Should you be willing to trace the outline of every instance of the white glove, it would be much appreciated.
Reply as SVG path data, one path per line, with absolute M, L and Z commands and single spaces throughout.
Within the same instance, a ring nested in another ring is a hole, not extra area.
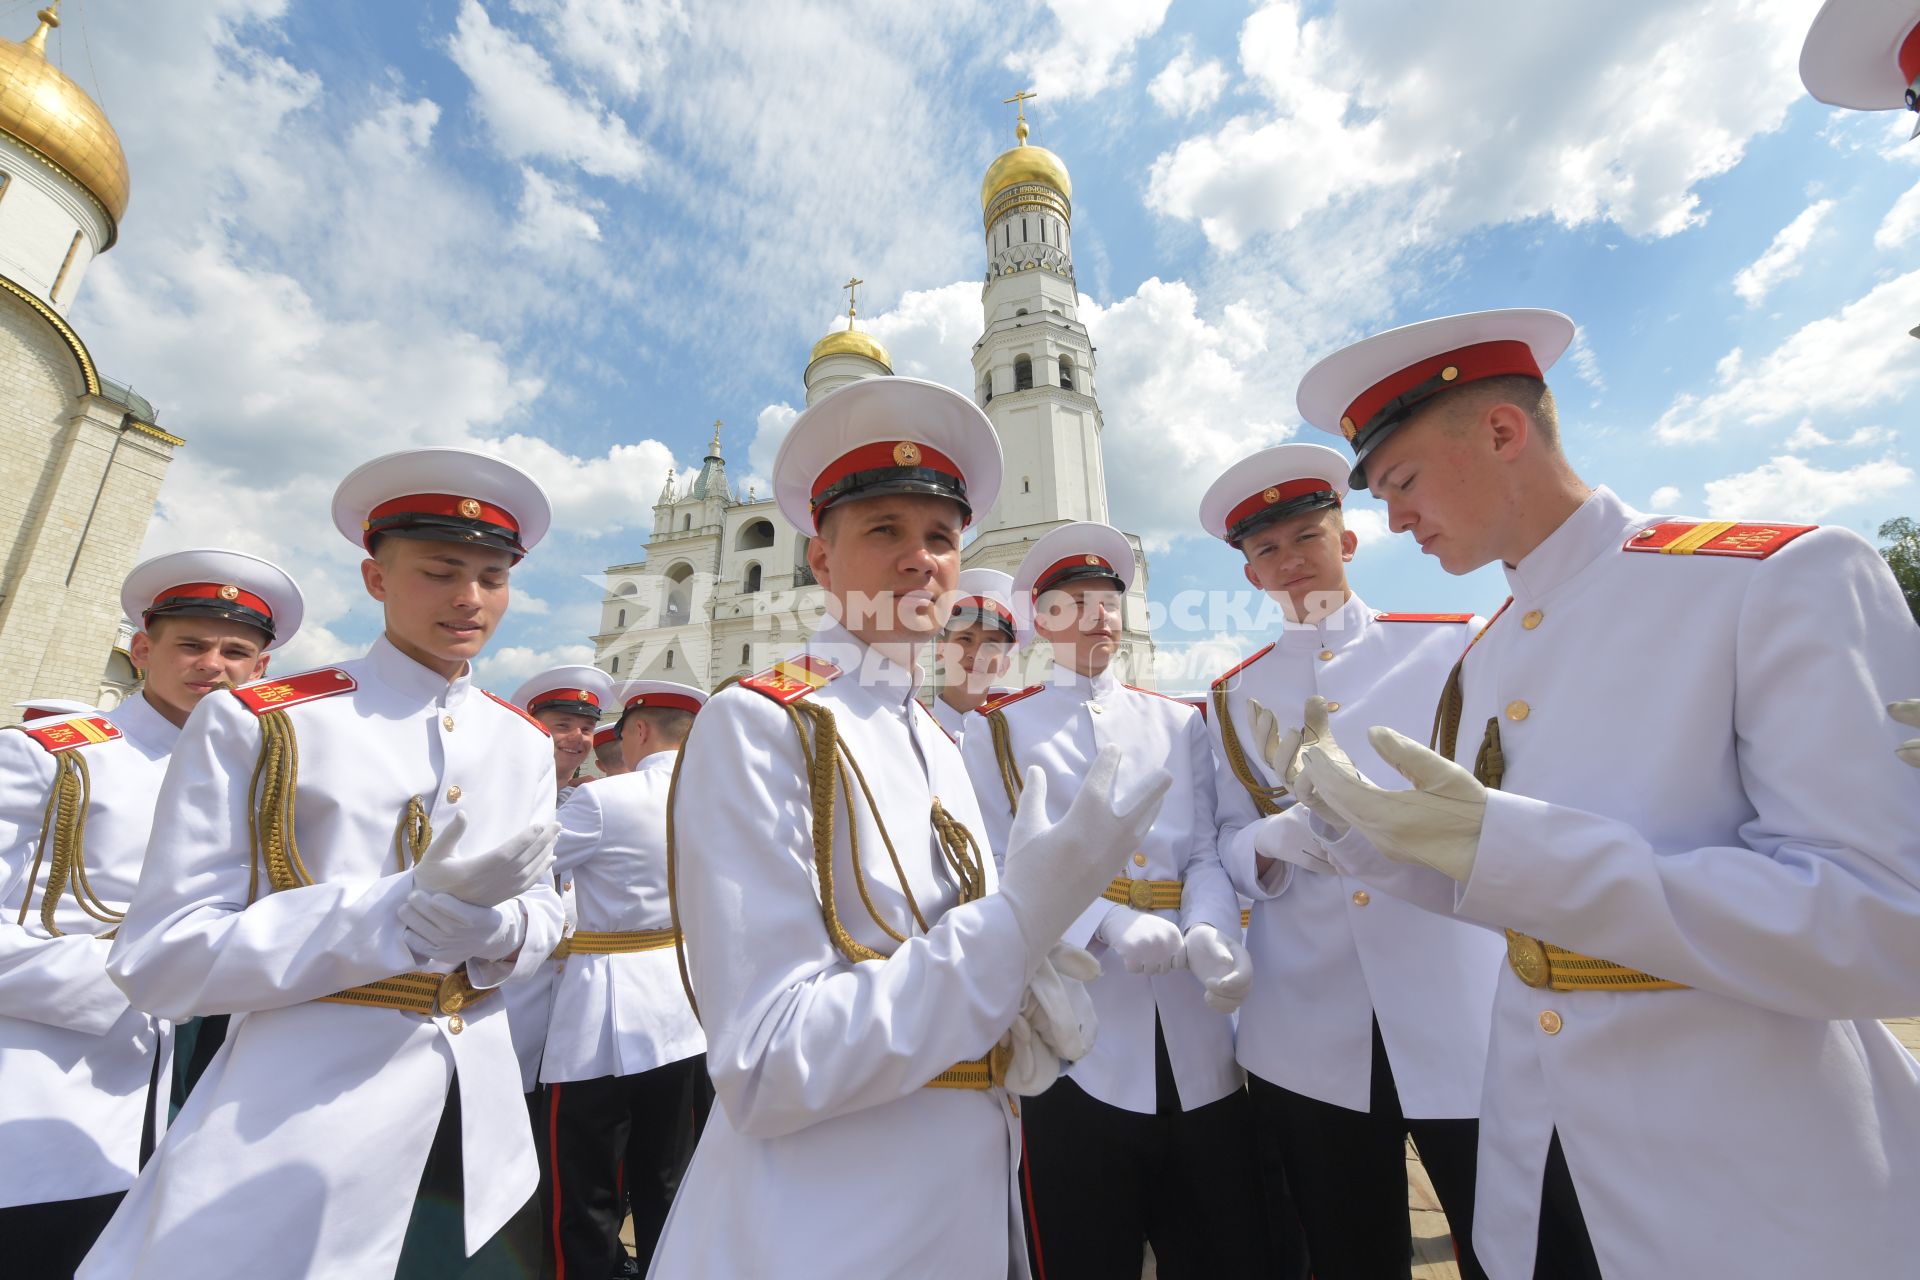
M 1099 752 L 1062 821 L 1050 825 L 1046 816 L 1047 778 L 1039 766 L 1029 768 L 1008 841 L 998 893 L 1013 911 L 1028 949 L 1029 972 L 1038 967 L 1074 919 L 1098 898 L 1151 827 L 1172 779 L 1168 771 L 1156 769 L 1147 777 L 1141 798 L 1130 811 L 1120 812 L 1116 795 L 1121 749 L 1110 744 Z
M 1326 699 L 1316 695 L 1307 699 L 1304 708 L 1304 727 L 1290 732 L 1273 746 L 1285 761 L 1284 766 L 1275 765 L 1297 802 L 1304 806 L 1328 831 L 1330 838 L 1337 839 L 1345 834 L 1349 825 L 1345 817 L 1318 796 L 1312 779 L 1304 770 L 1305 753 L 1310 749 L 1320 751 L 1347 773 L 1359 776 L 1350 759 L 1334 738 L 1330 725 Z
M 559 830 L 557 822 L 536 823 L 486 852 L 457 850 L 467 825 L 464 810 L 456 815 L 437 833 L 413 870 L 415 886 L 426 893 L 447 895 L 484 908 L 507 902 L 552 877 L 553 848 Z
M 1249 699 L 1250 733 L 1260 756 L 1268 766 L 1270 776 L 1276 785 L 1290 788 L 1292 776 L 1297 775 L 1301 729 L 1292 729 L 1283 734 L 1278 718 L 1257 699 Z
M 1888 710 L 1893 719 L 1902 724 L 1920 730 L 1920 698 L 1889 704 Z M 1911 767 L 1920 768 L 1920 737 L 1906 741 L 1896 748 L 1896 755 Z
M 1230 1013 L 1237 1009 L 1245 998 L 1253 980 L 1253 963 L 1250 955 L 1241 943 L 1209 924 L 1200 923 L 1188 930 L 1185 941 L 1186 964 L 1205 987 L 1205 1003 L 1217 1012 Z
M 420 962 L 435 961 L 456 965 L 471 960 L 501 960 L 513 954 L 520 946 L 526 932 L 525 910 L 513 900 L 496 906 L 477 906 L 445 894 L 424 892 L 415 889 L 396 913 L 405 930 L 404 940 Z
M 1097 1029 L 1097 1017 L 1085 984 L 1100 976 L 1101 964 L 1090 952 L 1063 942 L 1055 945 L 1033 975 L 1023 1001 L 1020 1016 L 1028 1022 L 1034 1035 L 1058 1058 L 1068 1062 L 1077 1061 L 1091 1050 Z
M 1432 867 L 1462 884 L 1471 876 L 1487 805 L 1487 790 L 1468 770 L 1389 728 L 1377 726 L 1369 730 L 1369 739 L 1378 755 L 1410 782 L 1413 790 L 1385 790 L 1364 779 L 1343 756 L 1337 759 L 1320 747 L 1307 748 L 1304 775 L 1320 802 L 1337 812 L 1344 821 L 1359 829 L 1381 853 L 1401 862 Z
M 1061 1072 L 1061 1060 L 1035 1031 L 1025 1014 L 1017 1017 L 1002 1043 L 1012 1049 L 1005 1073 L 1004 1086 L 1008 1092 L 1018 1096 L 1033 1096 L 1043 1093 L 1055 1083 Z
M 1324 850 L 1303 823 L 1284 812 L 1258 819 L 1252 829 L 1255 852 L 1262 857 L 1291 863 L 1307 870 L 1322 874 L 1340 874 L 1327 858 Z
M 1163 974 L 1186 965 L 1184 944 L 1178 925 L 1158 915 L 1117 905 L 1107 912 L 1097 931 L 1097 936 L 1113 950 L 1130 973 Z

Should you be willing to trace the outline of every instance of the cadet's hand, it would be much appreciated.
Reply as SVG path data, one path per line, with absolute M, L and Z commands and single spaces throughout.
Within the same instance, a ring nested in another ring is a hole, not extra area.
M 1030 971 L 1042 961 L 1075 918 L 1095 901 L 1151 827 L 1172 777 L 1164 770 L 1153 770 L 1134 807 L 1122 813 L 1116 797 L 1120 750 L 1111 744 L 1098 753 L 1065 817 L 1051 825 L 1046 816 L 1047 777 L 1038 766 L 1029 768 L 1010 834 L 998 893 L 1013 910 L 1028 948 Z
M 1257 699 L 1249 699 L 1251 737 L 1261 757 L 1265 762 L 1275 785 L 1289 788 L 1298 772 L 1298 755 L 1303 731 L 1297 728 L 1282 732 L 1278 718 Z
M 1888 710 L 1893 719 L 1902 724 L 1920 730 L 1920 699 L 1911 699 L 1890 704 Z M 1920 769 L 1920 736 L 1905 742 L 1896 748 L 1896 755 L 1909 765 Z
M 1023 1013 L 1017 1017 L 1001 1043 L 1012 1050 L 1006 1068 L 1004 1086 L 1008 1092 L 1018 1096 L 1033 1096 L 1043 1093 L 1055 1083 L 1061 1072 L 1061 1061 L 1032 1025 L 1028 1016 Z
M 1023 1001 L 1020 1016 L 1027 1020 L 1034 1035 L 1059 1059 L 1069 1062 L 1077 1061 L 1091 1049 L 1097 1028 L 1097 1018 L 1085 984 L 1100 976 L 1101 963 L 1086 950 L 1063 943 L 1056 944 L 1033 974 Z
M 511 956 L 520 946 L 526 931 L 526 914 L 519 904 L 511 901 L 495 906 L 477 906 L 444 894 L 425 892 L 415 889 L 396 912 L 405 929 L 405 941 L 419 960 L 458 964 L 474 959 L 499 960 Z
M 1307 749 L 1304 775 L 1320 802 L 1338 813 L 1343 821 L 1360 830 L 1381 853 L 1402 862 L 1429 866 L 1464 884 L 1471 875 L 1487 804 L 1487 789 L 1466 769 L 1387 727 L 1375 726 L 1368 736 L 1377 753 L 1413 785 L 1413 790 L 1388 791 L 1364 779 L 1343 756 L 1338 760 L 1318 746 Z
M 484 908 L 501 904 L 552 878 L 553 847 L 559 830 L 557 822 L 536 823 L 492 849 L 462 851 L 457 847 L 466 828 L 466 814 L 460 811 L 435 836 L 413 871 L 416 886 L 427 893 L 447 895 Z
M 1300 823 L 1290 820 L 1285 812 L 1259 818 L 1253 828 L 1253 841 L 1256 854 L 1265 859 L 1288 862 L 1307 870 L 1322 874 L 1339 874 L 1315 838 Z
M 1205 987 L 1204 1003 L 1218 1012 L 1231 1013 L 1241 1005 L 1253 981 L 1253 965 L 1250 955 L 1238 940 L 1225 934 L 1210 924 L 1200 923 L 1188 930 L 1185 941 L 1186 964 Z
M 1294 740 L 1294 752 L 1288 762 L 1285 781 L 1299 803 L 1305 806 L 1337 838 L 1346 832 L 1349 822 L 1337 809 L 1327 804 L 1317 793 L 1314 779 L 1304 770 L 1308 750 L 1322 753 L 1334 767 L 1355 778 L 1360 776 L 1344 750 L 1337 742 L 1330 727 L 1328 707 L 1325 699 L 1315 694 L 1306 701 L 1304 709 L 1305 725 Z
M 1130 973 L 1162 974 L 1186 965 L 1184 943 L 1178 926 L 1161 916 L 1117 905 L 1106 914 L 1097 931 L 1098 937 L 1112 949 Z

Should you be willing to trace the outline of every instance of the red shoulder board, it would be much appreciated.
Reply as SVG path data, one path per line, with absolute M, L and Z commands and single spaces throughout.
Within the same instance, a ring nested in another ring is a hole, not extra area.
M 120 730 L 105 718 L 81 716 L 39 727 L 19 726 L 20 730 L 53 755 L 78 747 L 115 740 L 123 736 Z
M 1041 683 L 1021 690 L 1003 694 L 989 700 L 976 709 L 978 714 L 989 715 L 1038 692 L 1046 686 Z
M 1462 624 L 1471 622 L 1475 616 L 1470 613 L 1420 613 L 1390 612 L 1374 615 L 1374 622 L 1406 622 Z
M 1162 698 L 1191 708 L 1191 704 L 1182 698 L 1126 683 L 1125 687 L 1132 691 Z
M 515 703 L 483 689 L 482 691 L 487 697 L 518 716 L 540 732 L 545 737 L 551 737 L 551 732 L 548 727 Z
M 823 687 L 841 674 L 841 668 L 824 658 L 804 655 L 779 662 L 767 670 L 742 679 L 738 683 L 783 705 L 790 705 Z
M 1764 559 L 1800 536 L 1817 528 L 1813 525 L 1746 523 L 1727 521 L 1676 521 L 1657 524 L 1633 534 L 1623 545 L 1623 550 L 1678 555 L 1694 554 Z
M 1246 668 L 1264 656 L 1274 648 L 1274 643 L 1269 643 L 1212 681 L 1210 687 L 1217 688 Z
M 289 677 L 255 682 L 230 691 L 256 716 L 356 689 L 358 683 L 346 672 L 337 668 L 324 668 Z

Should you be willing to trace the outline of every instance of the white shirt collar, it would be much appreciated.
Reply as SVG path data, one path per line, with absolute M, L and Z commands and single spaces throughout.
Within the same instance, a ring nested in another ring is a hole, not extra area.
M 1611 490 L 1603 486 L 1595 488 L 1584 503 L 1517 565 L 1503 566 L 1511 593 L 1517 598 L 1540 599 L 1565 583 L 1605 553 L 1617 550 L 1631 530 L 1647 522 L 1647 517 L 1626 506 Z
M 143 690 L 125 699 L 110 712 L 106 713 L 106 718 L 127 736 L 145 746 L 163 752 L 170 752 L 180 734 L 180 728 L 167 719 L 147 698 Z M 206 696 L 218 696 L 223 690 L 215 690 Z
M 426 701 L 444 700 L 447 705 L 452 705 L 462 700 L 471 682 L 471 664 L 467 664 L 458 675 L 450 681 L 397 649 L 383 632 L 370 647 L 367 658 L 373 672 L 383 684 L 394 691 Z
M 1097 675 L 1087 675 L 1079 672 L 1064 663 L 1056 662 L 1050 675 L 1050 682 L 1058 687 L 1076 692 L 1089 699 L 1098 700 L 1109 695 L 1122 686 L 1114 672 L 1114 667 L 1111 663 Z
M 903 666 L 852 634 L 839 622 L 830 618 L 822 621 L 808 641 L 806 652 L 834 663 L 842 672 L 839 681 L 852 681 L 884 705 L 902 706 L 914 697 L 922 675 L 916 663 Z
M 1287 623 L 1278 642 L 1282 652 L 1311 651 L 1332 648 L 1357 638 L 1371 621 L 1371 611 L 1357 593 L 1351 593 L 1342 606 L 1314 623 Z

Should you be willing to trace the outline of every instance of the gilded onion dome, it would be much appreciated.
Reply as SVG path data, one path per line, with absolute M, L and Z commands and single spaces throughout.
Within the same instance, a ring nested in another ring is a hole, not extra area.
M 809 360 L 809 365 L 829 355 L 846 354 L 864 357 L 878 363 L 892 373 L 890 354 L 882 344 L 869 334 L 852 327 L 851 320 L 848 328 L 831 332 L 813 345 Z
M 129 201 L 130 177 L 122 145 L 101 107 L 71 79 L 47 61 L 45 47 L 48 32 L 60 22 L 52 7 L 39 12 L 40 27 L 21 43 L 0 39 L 0 130 L 91 193 L 108 215 L 110 246 Z
M 1027 142 L 1029 129 L 1022 118 L 1017 125 L 1017 145 L 1003 153 L 989 166 L 983 179 L 981 202 L 983 217 L 987 216 L 997 196 L 1017 185 L 1037 183 L 1050 189 L 1070 204 L 1072 191 L 1070 176 L 1064 162 L 1051 151 Z

